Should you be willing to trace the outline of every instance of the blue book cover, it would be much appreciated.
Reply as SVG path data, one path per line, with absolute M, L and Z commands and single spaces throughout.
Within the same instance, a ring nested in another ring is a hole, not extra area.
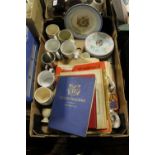
M 37 59 L 38 51 L 39 44 L 38 43 L 35 39 L 32 34 L 29 30 L 27 26 L 26 28 L 26 99 L 27 103 L 31 103 L 33 99 L 33 85 L 35 73 L 36 59 Z
M 88 129 L 89 120 L 90 116 L 91 108 L 94 95 L 95 79 L 95 77 L 85 77 L 65 76 L 61 76 L 58 82 L 56 93 L 53 104 L 52 108 L 52 112 L 49 123 L 49 128 L 55 129 L 72 134 L 80 136 L 85 137 Z

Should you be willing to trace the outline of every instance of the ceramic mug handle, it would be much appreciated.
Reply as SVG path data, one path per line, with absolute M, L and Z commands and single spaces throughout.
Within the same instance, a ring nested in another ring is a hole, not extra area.
M 51 90 L 54 90 L 55 88 L 56 77 L 55 76 L 55 72 L 54 68 L 50 68 L 48 71 L 52 73 L 53 79 L 53 84 L 50 86 Z
M 59 52 L 57 52 L 59 51 L 55 52 L 56 58 L 59 60 L 63 59 L 62 58 Z
M 49 71 L 50 72 L 53 74 L 54 74 L 54 68 L 50 68 Z
M 47 63 L 45 66 L 45 70 L 48 70 L 49 66 Z
M 81 48 L 77 48 L 74 52 L 73 54 L 74 56 L 73 55 L 74 59 L 78 59 L 81 51 Z

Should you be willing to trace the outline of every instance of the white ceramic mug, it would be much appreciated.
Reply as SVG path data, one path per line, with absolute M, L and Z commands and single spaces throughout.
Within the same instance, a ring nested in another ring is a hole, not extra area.
M 67 40 L 72 40 L 70 41 L 74 42 L 74 38 L 72 32 L 68 29 L 64 29 L 58 32 L 58 39 L 59 39 L 61 43 Z
M 45 44 L 45 50 L 49 52 L 54 53 L 56 55 L 57 59 L 61 59 L 61 56 L 59 52 L 60 46 L 61 45 L 59 40 L 54 39 L 50 39 L 46 41 Z
M 40 87 L 36 89 L 34 95 L 34 99 L 40 104 L 44 106 L 50 105 L 52 102 L 54 96 L 54 92 L 53 92 L 48 88 L 44 87 Z
M 42 71 L 38 74 L 37 81 L 40 86 L 44 87 L 48 87 L 49 88 L 54 84 L 55 80 L 55 77 L 53 72 L 52 74 L 53 69 L 48 70 L 50 71 L 46 70 Z
M 46 29 L 46 33 L 49 39 L 50 38 L 57 39 L 57 35 L 60 30 L 59 26 L 55 24 L 51 24 L 47 26 Z
M 70 59 L 78 57 L 76 56 L 77 54 L 77 49 L 75 45 L 72 41 L 68 40 L 67 40 L 65 41 L 61 44 L 61 45 L 60 49 L 62 54 L 66 57 Z

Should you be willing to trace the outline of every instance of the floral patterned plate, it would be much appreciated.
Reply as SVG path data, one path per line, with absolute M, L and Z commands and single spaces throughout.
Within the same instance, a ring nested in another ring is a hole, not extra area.
M 102 19 L 101 15 L 92 7 L 86 4 L 79 4 L 72 6 L 66 13 L 66 14 L 64 18 L 65 26 L 66 28 L 71 30 L 75 38 L 80 39 L 84 39 L 90 34 L 94 32 L 97 32 L 101 30 L 103 22 Z
M 112 37 L 105 33 L 100 32 L 96 32 L 91 34 L 86 38 L 85 43 L 85 47 L 87 52 L 91 54 L 91 55 L 96 57 L 99 58 L 105 58 L 111 54 L 114 48 L 114 42 L 112 38 Z

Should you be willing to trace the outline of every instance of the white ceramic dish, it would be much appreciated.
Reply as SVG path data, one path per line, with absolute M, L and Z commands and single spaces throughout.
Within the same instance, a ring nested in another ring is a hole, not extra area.
M 91 34 L 86 38 L 85 43 L 85 47 L 87 52 L 91 54 L 91 55 L 96 57 L 99 58 L 104 58 L 111 55 L 114 48 L 114 42 L 112 38 L 112 37 L 105 33 L 101 32 L 96 32 Z
M 90 34 L 94 32 L 97 32 L 101 30 L 103 23 L 102 18 L 98 11 L 92 7 L 86 4 L 79 4 L 72 6 L 66 13 L 66 14 L 64 18 L 65 26 L 66 28 L 71 30 L 75 38 L 80 39 L 84 39 Z

